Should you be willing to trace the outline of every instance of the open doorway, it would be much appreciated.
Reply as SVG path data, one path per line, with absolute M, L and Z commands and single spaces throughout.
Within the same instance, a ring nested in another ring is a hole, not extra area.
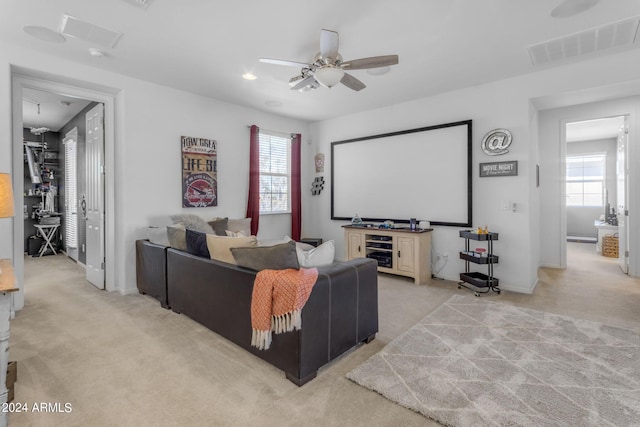
M 602 269 L 616 274 L 628 274 L 628 230 L 626 226 L 626 208 L 628 204 L 628 115 L 614 116 L 565 123 L 566 150 L 565 167 L 566 229 L 567 247 L 567 267 L 579 268 L 586 263 L 593 265 L 619 264 L 620 269 Z

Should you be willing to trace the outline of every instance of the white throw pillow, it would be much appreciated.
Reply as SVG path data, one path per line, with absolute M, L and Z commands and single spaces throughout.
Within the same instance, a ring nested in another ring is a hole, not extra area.
M 228 219 L 227 230 L 234 232 L 243 232 L 245 236 L 251 236 L 251 218 L 241 218 L 239 219 Z
M 152 243 L 165 246 L 170 246 L 167 230 L 166 226 L 162 227 L 158 227 L 150 226 L 147 230 L 148 236 L 148 240 Z
M 331 264 L 334 262 L 335 252 L 335 245 L 333 240 L 329 240 L 314 248 L 306 251 L 302 249 L 296 244 L 296 250 L 300 267 L 310 268 L 311 267 L 318 267 Z
M 244 231 L 240 231 L 236 232 L 228 230 L 225 230 L 226 236 L 229 237 L 248 237 L 248 236 Z

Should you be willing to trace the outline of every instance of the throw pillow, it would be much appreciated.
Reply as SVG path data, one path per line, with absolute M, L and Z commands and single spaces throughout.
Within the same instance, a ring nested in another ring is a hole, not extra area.
M 247 236 L 251 236 L 251 218 L 242 218 L 240 219 L 229 219 L 228 221 L 227 230 L 234 232 L 243 232 Z
M 290 242 L 268 247 L 234 248 L 230 248 L 237 265 L 259 271 L 266 269 L 282 270 L 285 269 L 299 269 L 299 264 L 297 256 L 295 242 Z
M 176 215 L 171 215 L 170 217 L 174 224 L 183 224 L 186 228 L 206 233 L 212 233 L 213 231 L 210 225 L 202 218 L 197 215 L 193 214 L 178 214 Z
M 207 234 L 206 238 L 207 240 L 207 244 L 211 259 L 217 260 L 232 264 L 236 263 L 230 250 L 231 248 L 242 247 L 255 247 L 257 242 L 256 237 L 255 236 L 241 237 L 233 237 L 219 236 L 211 234 Z
M 335 255 L 335 246 L 333 240 L 329 240 L 314 248 L 306 251 L 296 245 L 297 255 L 300 267 L 310 268 L 311 267 L 319 267 L 333 263 Z
M 207 244 L 206 233 L 199 232 L 194 230 L 186 229 L 186 248 L 187 252 L 193 255 L 210 258 L 210 255 Z
M 184 225 L 180 224 L 175 224 L 167 227 L 167 234 L 169 242 L 171 247 L 179 250 L 186 251 L 186 230 Z
M 157 227 L 151 226 L 147 228 L 148 240 L 152 243 L 165 246 L 170 246 L 168 236 L 167 227 Z
M 231 237 L 246 237 L 249 236 L 242 231 L 234 232 L 229 230 L 225 230 L 226 236 Z
M 208 222 L 209 226 L 212 228 L 214 233 L 219 236 L 226 236 L 226 232 L 227 228 L 228 218 L 221 218 L 219 219 L 214 220 Z

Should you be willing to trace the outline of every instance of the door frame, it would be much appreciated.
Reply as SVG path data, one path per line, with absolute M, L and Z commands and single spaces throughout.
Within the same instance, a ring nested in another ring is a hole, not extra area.
M 603 108 L 602 111 L 586 114 L 580 114 L 560 120 L 560 180 L 560 198 L 559 202 L 560 214 L 560 234 L 559 238 L 560 250 L 560 268 L 567 268 L 567 220 L 566 197 L 566 160 L 567 152 L 566 127 L 568 123 L 612 117 L 627 116 L 628 120 L 629 134 L 628 161 L 629 169 L 628 190 L 629 198 L 628 203 L 635 206 L 628 206 L 630 214 L 627 218 L 627 235 L 631 237 L 640 231 L 638 224 L 639 217 L 636 211 L 636 202 L 631 200 L 634 195 L 640 193 L 640 187 L 632 184 L 634 177 L 639 172 L 635 171 L 637 163 L 636 159 L 640 153 L 639 148 L 635 146 L 640 144 L 631 143 L 632 139 L 637 138 L 640 134 L 638 126 L 638 108 L 627 109 Z M 638 243 L 630 240 L 626 243 L 630 253 L 635 255 L 629 258 L 629 275 L 635 277 L 640 275 L 640 267 L 638 263 Z M 580 107 L 579 104 L 570 107 Z
M 103 103 L 105 107 L 105 254 L 106 261 L 105 276 L 106 280 L 105 288 L 108 292 L 117 290 L 116 284 L 115 229 L 115 175 L 114 171 L 115 159 L 115 107 L 117 90 L 100 86 L 86 82 L 74 81 L 70 83 L 68 79 L 35 71 L 12 67 L 12 122 L 13 176 L 20 179 L 14 179 L 14 194 L 20 195 L 24 193 L 24 184 L 21 178 L 24 174 L 24 163 L 22 151 L 15 148 L 22 146 L 23 132 L 23 125 L 22 104 L 23 88 L 35 89 Z M 22 237 L 24 233 L 24 221 L 14 220 L 14 252 L 13 257 L 15 270 L 20 290 L 14 296 L 14 310 L 21 310 L 24 306 L 24 243 Z

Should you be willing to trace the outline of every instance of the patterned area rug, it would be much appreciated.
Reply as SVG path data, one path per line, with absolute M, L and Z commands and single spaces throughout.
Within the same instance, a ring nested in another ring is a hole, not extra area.
M 347 374 L 347 378 L 431 419 L 448 426 L 640 426 L 640 334 L 633 331 L 489 301 L 471 296 L 454 296 L 445 303 L 360 366 Z

